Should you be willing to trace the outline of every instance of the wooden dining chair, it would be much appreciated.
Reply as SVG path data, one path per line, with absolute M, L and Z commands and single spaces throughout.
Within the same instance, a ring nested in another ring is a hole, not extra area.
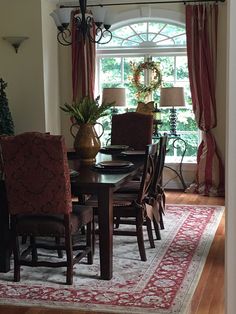
M 54 267 L 66 267 L 66 284 L 73 284 L 73 265 L 86 256 L 89 264 L 93 263 L 93 208 L 86 206 L 72 206 L 69 170 L 64 139 L 62 136 L 56 136 L 34 132 L 30 132 L 14 136 L 5 137 L 0 139 L 5 184 L 6 188 L 8 207 L 11 223 L 10 227 L 11 239 L 14 257 L 14 281 L 20 281 L 20 267 L 24 266 L 39 267 L 37 266 Z M 38 250 L 40 248 L 59 251 L 66 250 L 66 260 L 52 261 L 39 258 Z M 26 236 L 30 238 L 30 245 L 22 252 L 20 252 L 18 237 Z M 75 240 L 82 226 L 86 226 L 86 241 L 85 246 Z M 54 237 L 50 244 L 48 240 L 50 237 Z M 31 252 L 31 259 L 26 258 Z M 41 237 L 47 241 L 41 242 Z M 73 258 L 73 251 L 77 252 Z
M 118 194 L 114 195 L 113 208 L 114 225 L 118 219 L 120 224 L 127 224 L 127 218 L 130 226 L 131 225 L 136 227 L 132 230 L 120 229 L 113 229 L 113 235 L 136 236 L 137 238 L 138 245 L 140 256 L 142 261 L 146 261 L 146 255 L 144 243 L 143 230 L 143 224 L 145 223 L 147 226 L 148 240 L 149 238 L 150 245 L 153 249 L 155 247 L 152 232 L 151 220 L 149 218 L 148 213 L 146 209 L 146 199 L 147 195 L 152 179 L 154 173 L 155 163 L 154 165 L 157 148 L 157 144 L 150 144 L 146 146 L 145 155 L 144 166 L 141 179 L 139 191 L 136 195 L 127 197 L 128 193 L 125 198 L 124 196 Z M 97 198 L 94 196 L 87 200 L 87 204 L 94 207 L 95 216 L 97 213 Z
M 111 135 L 111 145 L 126 145 L 136 150 L 145 150 L 146 146 L 147 145 L 152 143 L 153 127 L 153 116 L 139 113 L 135 112 L 126 112 L 128 113 L 114 115 L 112 116 Z
M 120 228 L 114 229 L 113 234 L 116 235 L 132 236 L 136 236 L 138 244 L 140 256 L 142 261 L 146 261 L 146 257 L 143 234 L 143 228 L 144 222 L 147 226 L 148 237 L 151 247 L 154 248 L 155 247 L 153 237 L 151 224 L 151 220 L 146 205 L 147 205 L 146 200 L 148 193 L 152 180 L 155 168 L 155 159 L 157 148 L 157 144 L 151 144 L 146 146 L 145 158 L 141 181 L 139 190 L 136 196 L 134 197 L 127 198 L 127 196 L 119 195 L 117 194 L 114 198 L 113 210 L 114 216 L 114 222 L 118 219 L 120 225 L 125 224 L 127 225 L 127 218 L 134 218 L 134 224 L 137 230 L 128 230 Z
M 161 229 L 164 229 L 163 215 L 164 213 L 166 196 L 165 198 L 165 192 L 162 183 L 163 173 L 165 161 L 167 145 L 168 135 L 163 135 L 165 136 L 160 137 L 159 143 L 158 156 L 155 163 L 155 169 L 153 179 L 149 189 L 148 195 L 149 199 L 149 204 L 151 204 L 156 212 L 154 216 L 159 217 L 159 221 L 157 219 L 154 219 L 154 226 L 157 234 L 158 232 L 158 225 L 157 227 L 158 221 Z
M 158 144 L 158 149 L 157 154 L 155 158 L 155 168 L 153 178 L 148 190 L 146 202 L 153 207 L 153 218 L 152 220 L 155 228 L 156 238 L 160 240 L 161 238 L 159 227 L 159 224 L 161 229 L 164 229 L 163 217 L 165 205 L 165 193 L 162 184 L 163 171 L 164 167 L 166 153 L 167 141 L 168 138 L 166 134 L 160 137 Z M 129 198 L 131 194 L 133 198 L 139 191 L 140 187 L 140 181 L 138 180 L 129 182 L 121 188 L 116 191 L 115 196 L 117 195 L 121 198 Z M 119 228 L 119 219 L 116 222 L 116 227 Z

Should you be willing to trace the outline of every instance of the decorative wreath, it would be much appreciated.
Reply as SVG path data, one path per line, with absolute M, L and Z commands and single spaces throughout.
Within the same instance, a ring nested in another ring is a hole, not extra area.
M 132 62 L 130 62 L 133 74 L 131 81 L 137 90 L 136 97 L 137 95 L 138 100 L 144 99 L 153 91 L 157 89 L 161 86 L 162 81 L 162 77 L 159 63 L 152 61 L 147 61 L 137 65 L 136 63 Z M 148 86 L 145 85 L 140 82 L 141 72 L 145 70 L 143 69 L 148 69 L 152 70 L 153 74 L 153 78 L 151 82 L 150 82 Z

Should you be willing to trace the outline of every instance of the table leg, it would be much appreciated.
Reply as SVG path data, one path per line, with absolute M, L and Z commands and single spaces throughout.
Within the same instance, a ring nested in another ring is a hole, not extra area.
M 108 280 L 112 279 L 113 271 L 113 205 L 112 207 L 113 199 L 113 192 L 112 188 L 108 188 L 99 190 L 98 195 L 98 211 L 99 233 L 99 241 L 100 255 L 100 259 L 101 279 Z
M 5 186 L 3 181 L 0 181 L 0 272 L 8 272 L 10 269 L 10 251 L 11 253 L 10 245 L 9 224 L 9 212 L 8 214 L 6 195 Z

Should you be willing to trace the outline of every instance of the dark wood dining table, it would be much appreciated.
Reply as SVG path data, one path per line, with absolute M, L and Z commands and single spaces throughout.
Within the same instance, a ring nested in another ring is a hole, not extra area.
M 98 204 L 98 213 L 99 235 L 99 243 L 100 265 L 101 279 L 108 280 L 112 278 L 113 274 L 113 196 L 113 192 L 132 179 L 140 170 L 143 165 L 143 158 L 137 158 L 137 157 L 122 159 L 132 161 L 133 164 L 132 169 L 126 172 L 118 173 L 112 173 L 112 171 L 109 173 L 94 170 L 92 166 L 81 166 L 76 158 L 75 159 L 69 155 L 69 164 L 72 169 L 78 170 L 79 174 L 78 176 L 71 179 L 71 183 L 73 194 L 94 194 L 97 196 Z M 96 160 L 98 162 L 108 160 L 116 160 L 120 157 L 113 155 L 98 153 Z
M 68 155 L 69 164 L 70 168 L 79 172 L 78 176 L 71 177 L 71 187 L 74 195 L 89 194 L 93 194 L 97 196 L 98 202 L 99 243 L 100 265 L 100 278 L 106 280 L 110 280 L 113 275 L 113 205 L 113 192 L 132 179 L 140 170 L 143 164 L 143 158 L 139 158 L 129 157 L 121 160 L 131 160 L 133 164 L 132 168 L 123 173 L 112 173 L 112 170 L 108 173 L 94 169 L 92 165 L 81 165 L 80 162 L 74 152 L 69 152 Z M 10 256 L 9 221 L 5 191 L 4 185 L 4 181 L 0 181 L 0 195 L 1 199 L 0 206 L 0 272 L 6 272 L 10 270 Z M 113 154 L 106 154 L 98 153 L 96 160 L 96 162 L 107 160 L 117 160 L 119 157 Z

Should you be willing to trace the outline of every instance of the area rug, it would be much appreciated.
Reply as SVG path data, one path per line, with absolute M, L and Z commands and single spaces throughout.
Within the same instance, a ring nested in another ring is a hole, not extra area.
M 147 236 L 145 240 L 147 258 L 147 262 L 140 261 L 137 245 L 136 237 L 124 237 L 114 236 L 114 275 L 112 281 L 99 280 L 99 261 L 97 248 L 93 265 L 87 265 L 85 260 L 83 264 L 75 265 L 74 270 L 74 283 L 71 287 L 64 285 L 65 279 L 65 269 L 61 268 L 54 269 L 22 267 L 21 276 L 21 281 L 17 283 L 12 282 L 13 272 L 0 275 L 0 304 L 52 307 L 57 308 L 120 313 L 157 314 L 185 313 L 199 279 L 215 233 L 222 215 L 224 208 L 219 206 L 213 206 L 167 205 L 164 220 L 166 229 L 161 231 L 162 240 L 155 240 L 156 248 L 150 248 Z

